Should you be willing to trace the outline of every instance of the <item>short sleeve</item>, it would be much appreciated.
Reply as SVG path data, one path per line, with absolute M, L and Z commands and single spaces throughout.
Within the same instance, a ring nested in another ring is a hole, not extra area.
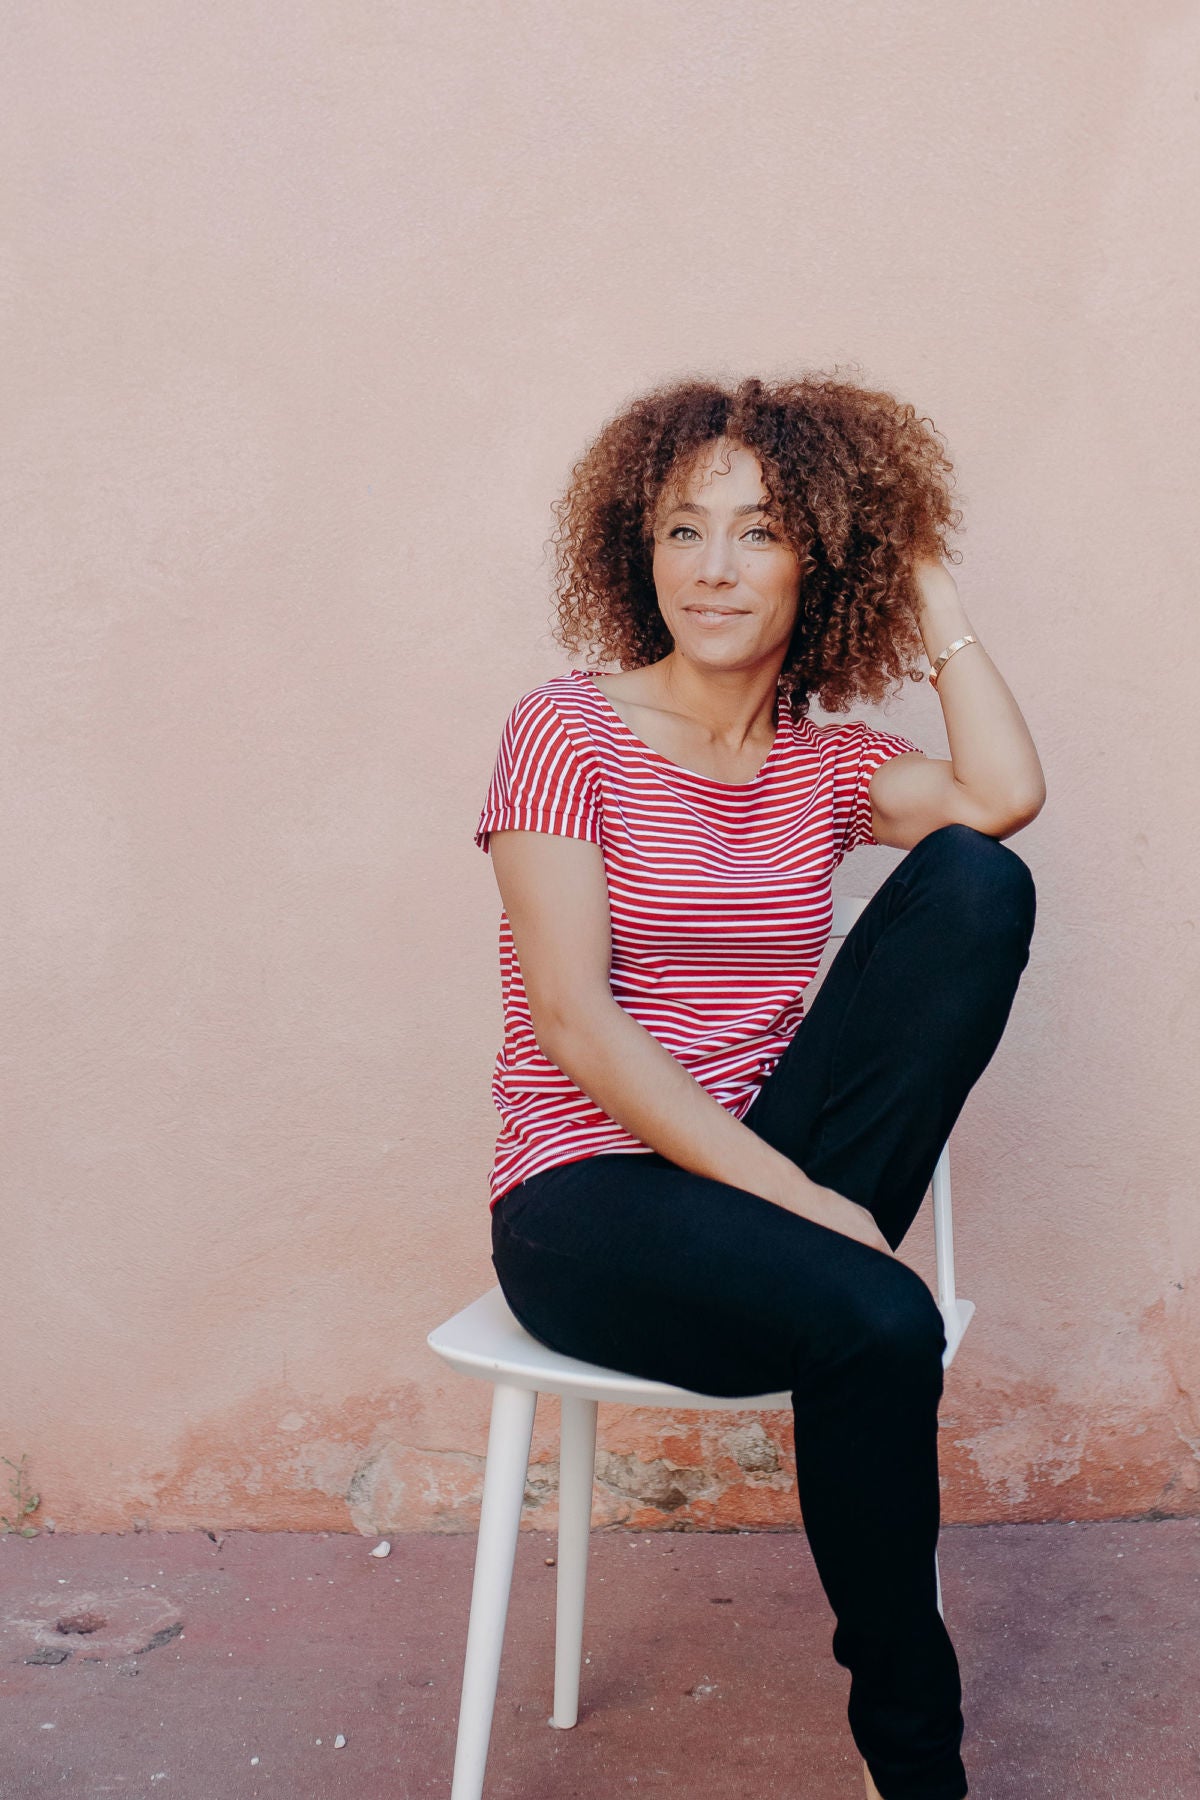
M 576 747 L 554 703 L 545 693 L 534 689 L 517 701 L 504 725 L 493 774 L 475 832 L 475 842 L 486 854 L 492 830 L 520 829 L 602 842 L 599 772 Z
M 845 826 L 839 854 L 845 855 L 855 848 L 877 843 L 871 831 L 871 811 L 870 782 L 877 769 L 894 756 L 919 751 L 919 747 L 900 735 L 877 731 L 858 721 L 847 729 L 837 784 L 840 804 L 835 811 Z

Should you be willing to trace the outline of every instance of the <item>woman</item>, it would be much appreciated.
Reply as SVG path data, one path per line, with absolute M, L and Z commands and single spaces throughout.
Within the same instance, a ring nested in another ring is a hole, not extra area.
M 619 662 L 616 675 L 571 669 L 523 695 L 509 713 L 475 839 L 491 855 L 503 903 L 500 935 L 505 1031 L 492 1085 L 502 1124 L 490 1181 L 493 1264 L 513 1312 L 537 1338 L 565 1353 L 714 1395 L 792 1392 L 800 1508 L 818 1572 L 836 1617 L 833 1654 L 851 1672 L 849 1719 L 873 1800 L 958 1800 L 965 1794 L 958 1661 L 936 1606 L 937 1428 L 945 1339 L 940 1311 L 924 1282 L 894 1255 L 920 1205 L 942 1146 L 1006 1024 L 1034 925 L 1034 886 L 1024 862 L 1000 842 L 1038 814 L 1045 797 L 1040 763 L 1017 704 L 969 623 L 945 563 L 951 467 L 931 427 L 888 394 L 819 374 L 776 384 L 685 382 L 644 394 L 607 425 L 576 467 L 558 511 L 560 641 Z M 950 759 L 928 758 L 904 738 L 855 723 L 812 724 L 809 698 L 836 714 L 918 670 L 923 646 L 946 719 Z M 849 849 L 875 841 L 908 851 L 852 929 L 811 1006 L 802 1003 L 831 927 L 830 875 Z

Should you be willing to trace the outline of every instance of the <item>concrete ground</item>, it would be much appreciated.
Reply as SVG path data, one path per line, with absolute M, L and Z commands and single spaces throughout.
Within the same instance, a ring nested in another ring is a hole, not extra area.
M 408 1800 L 449 1795 L 475 1537 L 400 1536 L 385 1560 L 370 1557 L 371 1542 L 354 1536 L 153 1534 L 0 1539 L 0 1792 L 5 1800 L 156 1795 L 162 1800 Z M 486 1800 L 608 1800 L 637 1795 L 722 1800 L 862 1800 L 861 1768 L 844 1719 L 848 1678 L 829 1653 L 832 1621 L 801 1534 L 604 1533 L 592 1536 L 581 1719 L 572 1731 L 550 1729 L 554 1540 L 541 1533 L 521 1533 L 485 1792 Z M 1200 1800 L 1200 1520 L 946 1528 L 941 1547 L 944 1605 L 964 1674 L 968 1774 L 977 1800 Z

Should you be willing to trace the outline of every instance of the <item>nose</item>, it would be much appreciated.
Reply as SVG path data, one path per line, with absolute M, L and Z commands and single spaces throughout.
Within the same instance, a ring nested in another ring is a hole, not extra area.
M 714 529 L 709 535 L 702 548 L 696 573 L 698 583 L 708 587 L 720 587 L 736 585 L 737 571 L 734 560 L 732 544 L 724 533 Z

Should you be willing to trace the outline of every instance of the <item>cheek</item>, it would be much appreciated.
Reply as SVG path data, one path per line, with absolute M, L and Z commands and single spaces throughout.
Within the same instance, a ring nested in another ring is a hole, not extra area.
M 781 604 L 792 605 L 798 601 L 800 582 L 800 568 L 798 560 L 793 554 L 781 558 L 773 572 L 773 591 Z
M 656 548 L 651 560 L 651 571 L 652 581 L 657 593 L 662 594 L 664 573 L 662 560 Z
M 679 580 L 681 559 L 677 554 L 673 555 L 670 547 L 656 546 L 651 563 L 652 580 L 659 594 L 669 593 Z

